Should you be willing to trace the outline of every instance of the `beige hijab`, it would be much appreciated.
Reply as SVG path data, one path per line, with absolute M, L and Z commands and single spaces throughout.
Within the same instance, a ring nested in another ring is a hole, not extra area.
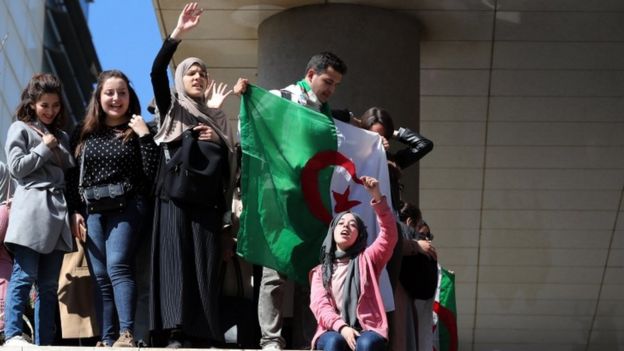
M 206 65 L 200 58 L 190 57 L 181 62 L 176 69 L 175 74 L 175 93 L 172 97 L 171 107 L 160 124 L 159 129 L 154 139 L 157 144 L 166 143 L 180 139 L 184 131 L 193 128 L 200 122 L 207 124 L 217 133 L 228 150 L 229 175 L 229 181 L 226 185 L 226 208 L 231 208 L 231 202 L 233 193 L 237 163 L 234 147 L 235 143 L 235 135 L 228 122 L 227 117 L 221 109 L 210 108 L 206 106 L 206 101 L 203 95 L 200 99 L 194 99 L 187 94 L 184 88 L 183 77 L 191 66 L 197 64 L 206 72 Z
M 206 101 L 203 95 L 200 99 L 195 99 L 189 96 L 184 89 L 183 78 L 192 65 L 197 64 L 205 71 L 207 70 L 205 64 L 200 58 L 190 57 L 180 63 L 177 67 L 175 73 L 175 91 L 177 96 L 173 96 L 171 106 L 160 126 L 159 130 L 154 139 L 157 144 L 170 142 L 179 139 L 185 130 L 196 127 L 198 121 L 209 125 L 219 136 L 228 149 L 230 153 L 234 152 L 235 137 L 224 112 L 220 109 L 210 108 L 206 106 Z

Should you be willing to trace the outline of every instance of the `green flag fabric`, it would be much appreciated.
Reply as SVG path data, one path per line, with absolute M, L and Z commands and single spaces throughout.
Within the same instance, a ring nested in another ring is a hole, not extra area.
M 327 228 L 326 224 L 317 219 L 307 210 L 300 184 L 301 172 L 308 160 L 320 150 L 337 150 L 336 136 L 333 120 L 312 110 L 297 105 L 254 86 L 248 86 L 249 91 L 242 97 L 241 110 L 241 143 L 243 148 L 241 181 L 243 209 L 237 247 L 239 253 L 249 261 L 273 268 L 301 282 L 307 282 L 307 272 L 318 260 L 320 246 Z M 329 188 L 332 173 L 326 172 L 320 178 L 321 188 Z M 329 203 L 330 193 L 322 194 L 324 203 Z
M 434 304 L 434 341 L 435 339 L 434 351 L 458 351 L 457 311 L 455 293 L 455 276 L 454 272 L 448 270 L 438 265 L 439 273 L 439 282 Z
M 241 182 L 243 209 L 240 220 L 237 249 L 238 254 L 250 262 L 272 268 L 301 283 L 307 284 L 309 270 L 319 263 L 320 246 L 326 234 L 329 223 L 334 214 L 346 210 L 353 210 L 363 218 L 369 229 L 369 242 L 375 239 L 378 228 L 373 210 L 369 204 L 370 196 L 359 182 L 359 175 L 370 175 L 380 180 L 382 191 L 390 201 L 386 158 L 379 136 L 339 121 L 335 121 L 327 116 L 282 98 L 251 84 L 242 98 L 240 118 L 242 155 Z

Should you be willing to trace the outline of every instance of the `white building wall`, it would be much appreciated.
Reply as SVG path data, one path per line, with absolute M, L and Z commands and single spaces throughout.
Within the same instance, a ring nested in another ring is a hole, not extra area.
M 14 111 L 19 101 L 19 95 L 33 74 L 41 70 L 43 54 L 43 35 L 45 8 L 45 0 L 26 0 L 22 1 L 0 0 L 0 39 L 8 34 L 4 47 L 0 53 L 0 144 L 2 148 L 0 159 L 6 162 L 6 156 L 4 152 L 4 146 L 6 139 L 6 132 L 12 120 Z

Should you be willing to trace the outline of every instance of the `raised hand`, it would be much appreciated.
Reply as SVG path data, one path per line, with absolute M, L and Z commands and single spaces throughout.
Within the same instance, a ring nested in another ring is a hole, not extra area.
M 228 84 L 220 83 L 218 85 L 213 83 L 210 99 L 207 100 L 207 106 L 211 108 L 221 108 L 225 100 L 232 92 L 232 90 L 226 91 Z M 206 97 L 208 94 L 206 92 Z
M 238 78 L 238 80 L 233 89 L 233 93 L 236 95 L 240 96 L 243 93 L 245 93 L 247 86 L 249 83 L 248 79 L 244 78 Z
M 209 81 L 207 87 L 204 91 L 204 95 L 205 101 L 207 101 L 209 100 L 212 93 L 212 89 L 215 83 L 215 81 L 209 77 L 208 79 Z
M 377 202 L 381 200 L 382 196 L 379 187 L 379 181 L 376 179 L 372 177 L 367 176 L 363 176 L 359 178 L 362 182 L 362 184 L 365 188 L 372 196 L 374 201 Z
M 139 137 L 145 136 L 145 135 L 149 134 L 149 130 L 145 122 L 142 117 L 142 116 L 134 114 L 133 114 L 128 124 Z
M 178 21 L 176 27 L 170 36 L 173 39 L 180 39 L 180 36 L 195 27 L 199 22 L 203 9 L 198 8 L 198 2 L 192 2 L 186 4 L 183 9 L 179 16 Z

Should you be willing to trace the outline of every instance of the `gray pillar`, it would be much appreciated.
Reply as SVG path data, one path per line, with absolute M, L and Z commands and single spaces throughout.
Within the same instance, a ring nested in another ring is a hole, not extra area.
M 399 12 L 375 7 L 343 4 L 329 4 L 297 7 L 279 13 L 267 19 L 260 25 L 258 33 L 258 85 L 268 89 L 279 89 L 303 78 L 308 60 L 313 55 L 322 51 L 332 51 L 346 62 L 348 70 L 335 94 L 329 102 L 332 108 L 349 108 L 357 117 L 371 106 L 383 107 L 389 111 L 397 127 L 402 126 L 419 131 L 419 25 L 414 19 Z M 418 204 L 418 173 L 416 165 L 402 173 L 406 200 Z

